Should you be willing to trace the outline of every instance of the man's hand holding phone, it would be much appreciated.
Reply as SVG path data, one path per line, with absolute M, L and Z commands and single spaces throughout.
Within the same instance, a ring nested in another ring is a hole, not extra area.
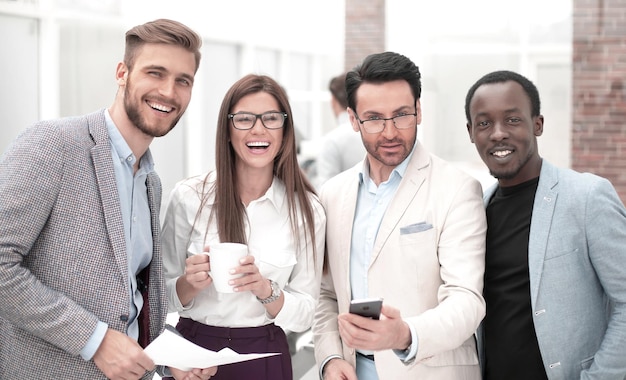
M 382 299 L 371 300 L 361 301 L 354 302 L 355 305 L 350 308 L 351 312 L 338 315 L 338 326 L 340 335 L 343 341 L 350 347 L 357 349 L 376 351 L 390 349 L 405 350 L 411 343 L 411 335 L 409 327 L 407 323 L 403 321 L 399 310 L 393 307 L 382 304 Z M 379 320 L 372 317 L 380 314 Z M 380 301 L 380 308 L 377 306 Z
M 381 312 L 383 300 L 382 298 L 370 298 L 366 299 L 362 299 L 352 300 L 350 304 L 349 311 L 350 313 L 378 320 Z

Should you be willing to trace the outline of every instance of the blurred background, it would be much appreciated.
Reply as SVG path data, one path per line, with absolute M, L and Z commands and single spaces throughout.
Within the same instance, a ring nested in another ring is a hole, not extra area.
M 19 132 L 37 120 L 88 113 L 111 105 L 117 88 L 114 78 L 116 63 L 122 59 L 125 31 L 132 26 L 158 18 L 172 18 L 188 25 L 204 36 L 203 55 L 190 106 L 178 126 L 164 138 L 156 139 L 151 148 L 163 184 L 164 202 L 177 180 L 213 169 L 216 116 L 224 93 L 233 82 L 249 72 L 274 76 L 288 91 L 300 140 L 300 158 L 314 165 L 321 137 L 337 125 L 330 107 L 329 79 L 360 62 L 367 54 L 389 50 L 409 56 L 420 67 L 423 78 L 422 108 L 424 117 L 417 136 L 430 151 L 476 176 L 485 186 L 493 182 L 469 140 L 465 127 L 464 100 L 468 88 L 481 76 L 493 70 L 507 69 L 520 72 L 535 82 L 540 92 L 545 123 L 544 134 L 539 140 L 541 155 L 556 164 L 606 176 L 626 199 L 626 133 L 622 123 L 626 114 L 626 0 L 473 0 L 327 0 L 305 1 L 273 0 L 260 1 L 248 0 L 211 1 L 189 0 L 0 0 L 0 70 L 3 74 L 0 89 L 0 151 L 4 151 Z M 310 338 L 305 336 L 297 348 L 310 349 Z M 304 367 L 312 365 L 308 355 Z M 306 378 L 303 371 L 295 378 Z
M 391 50 L 408 56 L 420 67 L 423 77 L 423 122 L 419 129 L 419 137 L 429 150 L 471 172 L 485 183 L 492 182 L 467 136 L 463 106 L 466 91 L 480 76 L 492 70 L 507 69 L 519 71 L 535 81 L 540 90 L 546 122 L 545 134 L 540 140 L 542 155 L 559 165 L 570 166 L 572 83 L 572 0 L 529 0 L 525 2 L 489 0 L 468 2 L 459 0 L 417 1 L 393 0 L 326 0 L 306 1 L 273 0 L 265 1 L 241 0 L 219 1 L 180 0 L 176 2 L 159 0 L 0 0 L 0 41 L 3 57 L 0 63 L 3 84 L 0 88 L 0 152 L 4 150 L 17 133 L 36 120 L 87 113 L 111 105 L 116 89 L 114 74 L 116 65 L 123 55 L 125 31 L 135 25 L 161 17 L 172 18 L 187 24 L 204 37 L 203 56 L 189 108 L 181 122 L 166 138 L 156 139 L 151 148 L 167 195 L 178 180 L 214 168 L 214 141 L 216 117 L 223 95 L 232 83 L 247 73 L 267 74 L 277 79 L 288 91 L 300 137 L 301 162 L 315 160 L 321 137 L 336 125 L 330 106 L 329 79 L 358 63 L 369 53 Z

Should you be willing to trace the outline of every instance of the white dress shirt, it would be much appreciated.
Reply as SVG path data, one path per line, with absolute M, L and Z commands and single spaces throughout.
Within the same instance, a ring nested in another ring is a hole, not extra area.
M 176 281 L 184 272 L 186 258 L 191 254 L 188 250 L 191 240 L 202 238 L 209 222 L 209 215 L 214 202 L 214 195 L 210 196 L 201 217 L 192 229 L 201 198 L 199 194 L 202 189 L 205 176 L 196 176 L 179 182 L 172 191 L 163 222 L 162 241 L 164 268 L 170 311 L 177 311 L 179 315 L 210 326 L 233 327 L 255 327 L 273 323 L 291 331 L 304 331 L 311 326 L 319 292 L 323 260 L 326 217 L 318 198 L 309 193 L 309 198 L 314 210 L 316 239 L 313 243 L 305 233 L 306 227 L 298 216 L 299 247 L 292 233 L 285 187 L 281 180 L 275 177 L 272 184 L 264 196 L 251 202 L 246 209 L 247 214 L 246 231 L 249 254 L 255 255 L 255 262 L 263 276 L 277 282 L 283 290 L 285 300 L 282 308 L 274 320 L 267 315 L 264 307 L 251 292 L 233 293 L 218 293 L 213 285 L 203 290 L 187 305 L 182 305 L 176 293 Z M 220 242 L 214 217 L 208 226 L 207 245 Z M 206 189 L 210 189 L 215 180 L 215 172 L 210 172 Z

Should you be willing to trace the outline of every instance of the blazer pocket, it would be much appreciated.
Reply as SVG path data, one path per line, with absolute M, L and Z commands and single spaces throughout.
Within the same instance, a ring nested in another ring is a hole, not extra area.
M 416 232 L 405 234 L 399 234 L 399 245 L 418 245 L 421 249 L 425 249 L 428 247 L 434 246 L 436 239 L 436 229 L 430 226 L 430 228 Z
M 428 230 L 433 228 L 432 224 L 425 222 L 418 222 L 420 223 L 416 223 L 405 226 L 400 228 L 400 234 L 403 235 L 409 234 L 416 233 Z
M 578 248 L 569 248 L 565 247 L 567 248 L 563 248 L 556 250 L 547 249 L 546 254 L 545 260 L 547 261 L 573 254 L 577 252 L 578 252 Z
M 435 367 L 461 365 L 478 365 L 478 358 L 475 346 L 460 346 L 458 348 L 435 355 L 427 359 L 423 360 L 420 364 L 424 364 L 426 366 Z
M 581 362 L 581 368 L 582 370 L 586 370 L 590 368 L 594 361 L 594 356 L 592 356 L 582 361 Z

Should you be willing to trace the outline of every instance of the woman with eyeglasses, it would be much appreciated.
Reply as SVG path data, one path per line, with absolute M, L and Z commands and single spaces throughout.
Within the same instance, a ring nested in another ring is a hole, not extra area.
M 172 192 L 163 223 L 162 240 L 165 273 L 170 311 L 178 311 L 180 318 L 176 328 L 187 339 L 214 352 L 227 347 L 239 353 L 281 353 L 274 356 L 221 366 L 213 379 L 292 379 L 291 357 L 284 329 L 296 332 L 306 331 L 311 325 L 319 290 L 323 259 L 326 216 L 313 188 L 299 168 L 296 156 L 295 132 L 291 109 L 285 90 L 272 78 L 261 75 L 247 75 L 235 83 L 225 94 L 218 117 L 216 141 L 216 169 L 205 175 L 189 178 L 178 183 Z M 235 293 L 218 293 L 212 283 L 209 257 L 203 254 L 195 255 L 189 251 L 191 241 L 201 238 L 208 251 L 215 242 L 231 242 L 247 244 L 249 253 L 233 271 L 244 276 L 230 281 Z

